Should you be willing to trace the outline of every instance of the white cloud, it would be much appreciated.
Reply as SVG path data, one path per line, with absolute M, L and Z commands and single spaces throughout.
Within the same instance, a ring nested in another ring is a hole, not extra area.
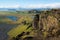
M 5 6 L 1 5 L 0 4 L 0 8 L 17 8 L 21 6 L 17 4 L 18 5 L 3 5 Z
M 18 7 L 25 8 L 59 8 L 60 7 L 60 3 L 51 3 L 49 4 L 30 4 L 23 6 L 25 5 L 21 6 L 20 4 L 13 5 L 9 6 L 11 5 L 7 6 L 9 5 L 5 6 L 0 5 L 0 8 L 20 8 Z
M 25 8 L 56 8 L 60 7 L 60 3 L 52 3 L 50 4 L 31 4 L 24 7 Z

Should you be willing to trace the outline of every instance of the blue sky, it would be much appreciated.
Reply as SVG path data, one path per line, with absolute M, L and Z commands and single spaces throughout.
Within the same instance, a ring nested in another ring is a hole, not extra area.
M 0 8 L 16 8 L 20 7 L 25 8 L 45 8 L 49 7 L 53 8 L 60 7 L 60 0 L 0 0 Z

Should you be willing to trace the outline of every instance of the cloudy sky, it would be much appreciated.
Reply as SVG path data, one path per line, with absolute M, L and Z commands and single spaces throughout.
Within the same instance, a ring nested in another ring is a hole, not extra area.
M 60 6 L 60 0 L 0 0 L 0 8 L 17 8 L 21 7 L 22 8 L 59 8 Z

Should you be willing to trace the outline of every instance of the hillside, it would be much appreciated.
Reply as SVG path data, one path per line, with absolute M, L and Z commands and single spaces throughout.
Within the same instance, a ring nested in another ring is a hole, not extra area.
M 39 20 L 38 20 L 38 17 L 37 17 L 37 20 L 36 17 L 34 18 L 34 29 L 35 29 L 35 32 L 36 30 L 39 30 L 36 32 L 38 34 L 35 36 L 35 40 L 60 40 L 60 9 L 53 9 L 48 11 L 43 11 L 40 14 L 36 14 L 39 15 Z M 35 15 L 35 16 L 37 16 Z M 38 26 L 39 25 L 39 26 Z

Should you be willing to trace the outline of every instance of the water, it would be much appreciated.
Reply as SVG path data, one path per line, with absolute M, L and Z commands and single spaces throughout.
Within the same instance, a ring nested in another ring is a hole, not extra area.
M 3 22 L 2 24 L 0 21 L 0 40 L 7 40 L 8 37 L 7 32 L 11 30 L 13 28 L 18 26 L 18 24 L 8 24 Z M 0 19 L 3 20 L 6 18 L 8 18 L 12 20 L 12 21 L 16 21 L 18 18 L 15 16 L 0 16 Z
M 0 40 L 7 40 L 8 37 L 7 32 L 13 28 L 19 25 L 17 24 L 12 24 L 0 23 Z M 12 21 L 16 21 L 17 19 L 17 17 L 15 16 L 0 16 L 0 19 L 3 20 L 6 18 L 8 18 L 12 20 Z
M 14 21 L 17 21 L 18 18 L 15 16 L 5 16 L 8 18 Z
M 12 24 L 0 23 L 0 40 L 7 40 L 8 37 L 7 32 L 13 28 L 19 25 L 17 24 Z

